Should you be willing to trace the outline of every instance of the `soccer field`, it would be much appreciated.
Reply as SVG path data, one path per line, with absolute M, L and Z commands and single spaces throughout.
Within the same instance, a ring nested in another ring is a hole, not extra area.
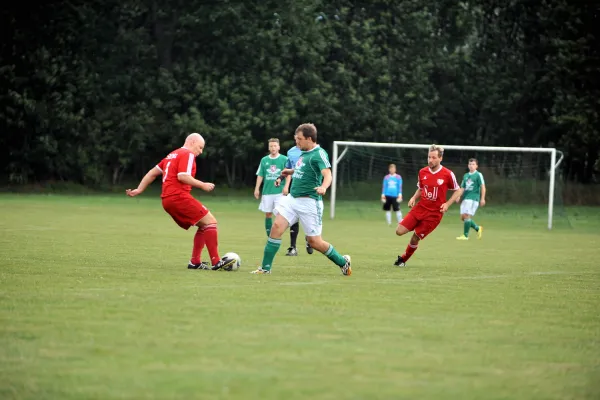
M 204 201 L 219 220 L 221 254 L 233 250 L 242 256 L 243 266 L 238 272 L 186 270 L 193 234 L 179 229 L 162 209 L 158 196 L 124 197 L 2 195 L 0 199 L 0 399 L 532 399 L 599 399 L 600 391 L 600 209 L 568 209 L 569 221 L 557 221 L 558 229 L 548 232 L 543 217 L 532 217 L 527 209 L 490 207 L 480 210 L 475 220 L 486 228 L 483 240 L 455 241 L 462 231 L 456 204 L 437 230 L 424 241 L 404 270 L 391 266 L 410 238 L 398 238 L 385 223 L 378 201 L 366 206 L 341 202 L 335 221 L 324 219 L 324 238 L 352 257 L 353 276 L 346 277 L 322 254 L 307 255 L 299 237 L 299 257 L 284 257 L 290 236 L 286 233 L 270 277 L 248 274 L 260 264 L 265 241 L 264 218 L 254 201 L 211 197 Z

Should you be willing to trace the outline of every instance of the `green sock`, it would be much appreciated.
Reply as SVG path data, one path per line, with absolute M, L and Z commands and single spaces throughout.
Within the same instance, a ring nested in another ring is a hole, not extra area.
M 471 226 L 474 230 L 479 231 L 479 226 L 472 220 L 470 220 L 470 228 Z
M 265 228 L 267 236 L 269 237 L 271 229 L 273 223 L 272 218 L 268 217 L 270 218 L 265 218 Z
M 274 239 L 269 237 L 266 244 L 264 251 L 263 259 L 261 267 L 265 270 L 271 270 L 272 264 L 275 256 L 281 245 L 282 239 Z
M 470 219 L 466 219 L 465 221 L 464 219 L 464 236 L 467 237 L 468 237 L 470 228 L 471 226 L 471 221 Z
M 346 266 L 345 265 L 347 260 L 334 249 L 333 245 L 330 244 L 329 248 L 328 249 L 324 254 L 333 262 L 340 267 Z

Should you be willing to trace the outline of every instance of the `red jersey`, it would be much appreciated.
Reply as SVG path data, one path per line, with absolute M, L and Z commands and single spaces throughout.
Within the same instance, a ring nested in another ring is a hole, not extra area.
M 184 184 L 178 180 L 178 175 L 186 174 L 194 177 L 196 172 L 195 156 L 193 152 L 183 147 L 182 147 L 168 154 L 156 167 L 162 172 L 162 191 L 161 198 L 177 195 L 183 195 L 191 193 L 191 186 Z
M 418 205 L 429 211 L 439 212 L 441 207 L 447 200 L 447 194 L 448 190 L 457 190 L 460 188 L 453 172 L 445 167 L 441 166 L 436 172 L 432 172 L 428 166 L 423 168 L 419 171 L 418 182 L 418 186 L 421 191 L 421 196 Z

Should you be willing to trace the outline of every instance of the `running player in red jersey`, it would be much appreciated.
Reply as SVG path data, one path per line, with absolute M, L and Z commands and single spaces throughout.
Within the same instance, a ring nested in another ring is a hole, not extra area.
M 441 146 L 433 145 L 429 148 L 428 159 L 428 166 L 419 171 L 418 180 L 418 189 L 408 203 L 408 207 L 413 207 L 403 220 L 399 224 L 396 230 L 396 235 L 401 236 L 409 232 L 414 231 L 404 254 L 398 257 L 394 265 L 403 267 L 417 249 L 419 241 L 423 239 L 433 231 L 441 222 L 443 215 L 454 202 L 461 197 L 463 190 L 457 183 L 454 173 L 441 165 L 444 150 Z M 446 200 L 448 190 L 455 191 L 449 200 Z M 415 202 L 420 199 L 418 203 Z
M 157 165 L 148 172 L 141 181 L 136 189 L 127 189 L 126 194 L 132 198 L 140 194 L 158 177 L 162 175 L 162 204 L 164 209 L 182 229 L 188 230 L 192 226 L 198 226 L 193 242 L 192 256 L 187 269 L 226 269 L 235 263 L 235 259 L 220 259 L 218 249 L 217 221 L 207 208 L 190 194 L 192 187 L 198 188 L 208 192 L 214 190 L 215 184 L 200 181 L 194 178 L 196 171 L 195 158 L 203 152 L 205 141 L 199 133 L 192 133 L 186 139 L 184 146 L 171 152 Z M 206 244 L 212 263 L 204 263 L 200 261 L 202 251 Z

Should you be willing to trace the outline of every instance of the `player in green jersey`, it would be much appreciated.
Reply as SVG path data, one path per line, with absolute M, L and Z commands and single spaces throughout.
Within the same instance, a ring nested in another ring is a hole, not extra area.
M 333 246 L 321 238 L 323 206 L 322 197 L 330 186 L 332 182 L 331 165 L 326 151 L 317 144 L 317 128 L 312 124 L 302 124 L 295 131 L 295 142 L 302 152 L 293 169 L 285 169 L 280 178 L 292 174 L 293 183 L 290 194 L 284 197 L 274 210 L 276 217 L 265 247 L 261 266 L 251 273 L 258 274 L 270 274 L 274 258 L 281 245 L 281 237 L 288 227 L 298 221 L 302 227 L 312 248 L 324 254 L 339 267 L 343 275 L 351 275 L 351 258 L 347 255 L 342 256 L 335 250 Z
M 476 224 L 472 218 L 474 216 L 479 205 L 485 206 L 486 202 L 485 198 L 486 192 L 485 181 L 481 172 L 477 171 L 478 163 L 477 159 L 471 158 L 468 163 L 469 172 L 464 175 L 461 186 L 464 190 L 460 207 L 461 216 L 464 226 L 464 230 L 463 235 L 457 237 L 457 240 L 468 240 L 469 232 L 472 227 L 477 233 L 480 240 L 483 233 L 483 227 Z M 461 201 L 458 198 L 457 202 Z
M 287 157 L 279 153 L 280 150 L 279 139 L 273 138 L 268 140 L 269 155 L 262 158 L 256 173 L 257 177 L 254 193 L 255 198 L 259 200 L 260 194 L 260 189 L 261 183 L 263 183 L 262 194 L 259 210 L 265 212 L 265 229 L 268 237 L 272 226 L 272 212 L 283 196 L 283 186 L 275 186 L 275 182 L 284 169 L 287 161 Z

